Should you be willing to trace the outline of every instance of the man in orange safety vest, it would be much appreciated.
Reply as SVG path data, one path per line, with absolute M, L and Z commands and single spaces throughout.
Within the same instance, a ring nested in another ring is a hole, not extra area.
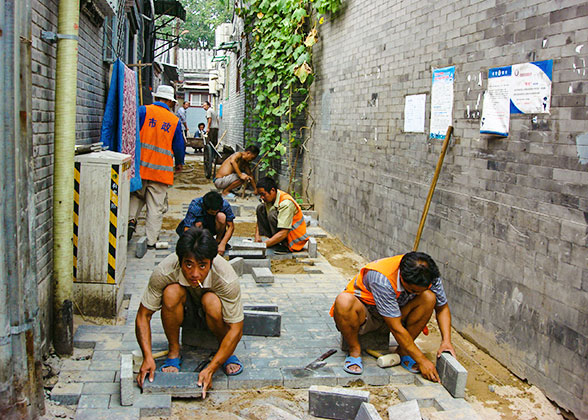
M 140 174 L 143 188 L 132 193 L 130 202 L 129 213 L 128 240 L 130 240 L 136 228 L 137 219 L 142 208 L 146 204 L 146 225 L 147 247 L 153 249 L 158 239 L 166 206 L 166 199 L 168 186 L 173 185 L 174 171 L 180 171 L 184 163 L 185 145 L 181 125 L 177 116 L 171 111 L 176 103 L 173 86 L 160 85 L 153 95 L 155 100 L 153 104 L 139 107 L 140 139 L 141 143 L 140 158 Z
M 302 250 L 308 239 L 305 222 L 302 211 L 298 203 L 287 193 L 278 189 L 275 181 L 269 177 L 263 177 L 257 184 L 257 193 L 264 202 L 257 207 L 256 212 L 257 220 L 255 238 L 255 242 L 262 242 L 262 236 L 269 238 L 264 241 L 267 247 L 273 247 L 278 251 L 293 252 Z
M 345 359 L 344 370 L 352 374 L 361 374 L 363 369 L 359 336 L 384 327 L 392 333 L 398 344 L 397 352 L 400 356 L 401 366 L 413 373 L 421 372 L 426 379 L 439 382 L 439 375 L 434 365 L 415 344 L 415 339 L 426 326 L 434 309 L 442 338 L 441 344 L 437 352 L 437 358 L 445 351 L 450 352 L 455 358 L 455 352 L 451 340 L 451 315 L 437 265 L 429 255 L 419 252 L 411 252 L 406 254 L 382 259 L 367 264 L 337 297 L 331 311 L 338 329 L 349 346 L 349 356 Z

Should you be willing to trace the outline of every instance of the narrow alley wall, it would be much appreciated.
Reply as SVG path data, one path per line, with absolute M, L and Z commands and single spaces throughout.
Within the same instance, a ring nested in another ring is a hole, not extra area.
M 51 340 L 52 276 L 52 253 L 53 249 L 52 234 L 52 199 L 54 139 L 56 45 L 41 39 L 41 30 L 57 32 L 57 22 L 58 0 L 32 0 L 32 94 L 33 124 L 34 192 L 36 215 L 34 230 L 36 247 L 36 265 L 38 284 L 38 292 L 43 348 L 46 349 Z M 78 69 L 78 84 L 76 122 L 76 144 L 88 144 L 99 141 L 101 124 L 106 98 L 106 79 L 108 75 L 108 69 L 104 64 L 102 57 L 103 36 L 101 27 L 91 20 L 87 14 L 81 11 L 80 18 Z
M 305 156 L 304 175 L 305 191 L 318 209 L 321 225 L 340 236 L 344 243 L 372 260 L 411 250 L 443 140 L 428 140 L 431 103 L 432 69 L 455 65 L 453 123 L 455 131 L 432 203 L 419 250 L 429 253 L 439 263 L 457 329 L 470 337 L 519 376 L 540 387 L 552 399 L 581 418 L 588 418 L 588 237 L 588 116 L 586 63 L 588 59 L 588 4 L 577 0 L 514 2 L 502 0 L 479 1 L 467 0 L 433 2 L 345 0 L 343 11 L 320 26 L 320 40 L 313 52 L 313 63 L 318 76 L 313 87 L 310 114 L 315 122 Z M 480 134 L 480 116 L 490 68 L 553 58 L 552 114 L 511 115 L 509 138 L 492 138 Z M 403 132 L 405 95 L 426 94 L 425 134 Z

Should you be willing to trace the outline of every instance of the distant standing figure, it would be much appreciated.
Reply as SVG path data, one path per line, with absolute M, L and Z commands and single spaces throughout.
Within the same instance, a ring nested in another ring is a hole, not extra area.
M 238 152 L 234 153 L 222 163 L 213 180 L 215 186 L 221 191 L 224 196 L 233 197 L 231 190 L 239 186 L 246 181 L 250 181 L 255 192 L 256 186 L 254 177 L 249 165 L 249 163 L 259 155 L 259 149 L 256 145 L 251 145 L 242 152 Z
M 154 248 L 159 236 L 162 224 L 168 186 L 173 185 L 174 175 L 174 156 L 175 158 L 175 170 L 180 171 L 184 163 L 185 151 L 185 144 L 178 117 L 173 114 L 170 109 L 176 102 L 173 86 L 160 85 L 153 95 L 156 101 L 150 105 L 139 107 L 141 152 L 140 174 L 143 188 L 131 194 L 129 211 L 128 238 L 130 240 L 136 228 L 137 219 L 144 205 L 146 205 L 146 231 L 148 248 Z
M 216 112 L 212 108 L 209 101 L 205 101 L 202 106 L 206 112 L 207 126 L 208 139 L 215 147 L 218 142 L 218 121 Z
M 188 128 L 186 117 L 186 112 L 189 107 L 190 107 L 190 103 L 189 101 L 185 101 L 182 106 L 178 110 L 176 114 L 178 117 L 183 128 L 183 133 L 186 140 L 190 135 Z
M 264 241 L 267 247 L 275 247 L 276 250 L 293 252 L 302 250 L 308 239 L 305 222 L 301 208 L 291 196 L 285 192 L 278 189 L 275 181 L 269 177 L 264 177 L 257 183 L 257 193 L 264 202 L 257 207 L 256 211 L 257 221 L 255 237 L 255 242 L 262 242 L 262 236 L 269 238 Z
M 178 225 L 176 232 L 181 236 L 183 232 L 193 226 L 210 231 L 213 236 L 216 236 L 216 240 L 218 244 L 218 252 L 220 256 L 224 255 L 225 250 L 230 248 L 228 243 L 234 231 L 234 222 L 235 216 L 229 203 L 216 191 L 210 191 L 202 197 L 195 199 L 191 202 L 184 220 Z

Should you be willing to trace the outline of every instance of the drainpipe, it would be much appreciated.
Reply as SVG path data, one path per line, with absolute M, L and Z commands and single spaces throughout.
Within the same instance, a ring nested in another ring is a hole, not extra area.
M 53 263 L 54 285 L 54 348 L 59 355 L 69 355 L 73 353 L 73 219 L 74 165 L 76 110 L 79 10 L 79 0 L 60 0 L 58 12 L 58 28 L 55 107 L 55 125 L 53 203 Z

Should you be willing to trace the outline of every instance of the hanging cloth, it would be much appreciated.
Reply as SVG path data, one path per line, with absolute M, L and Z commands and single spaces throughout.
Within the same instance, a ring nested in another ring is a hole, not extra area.
M 136 191 L 142 188 L 140 173 L 140 159 L 139 116 L 137 111 L 139 103 L 137 73 L 127 67 L 121 60 L 117 59 L 114 63 L 101 131 L 101 139 L 103 146 L 113 151 L 131 155 L 132 162 L 130 172 L 130 192 Z

